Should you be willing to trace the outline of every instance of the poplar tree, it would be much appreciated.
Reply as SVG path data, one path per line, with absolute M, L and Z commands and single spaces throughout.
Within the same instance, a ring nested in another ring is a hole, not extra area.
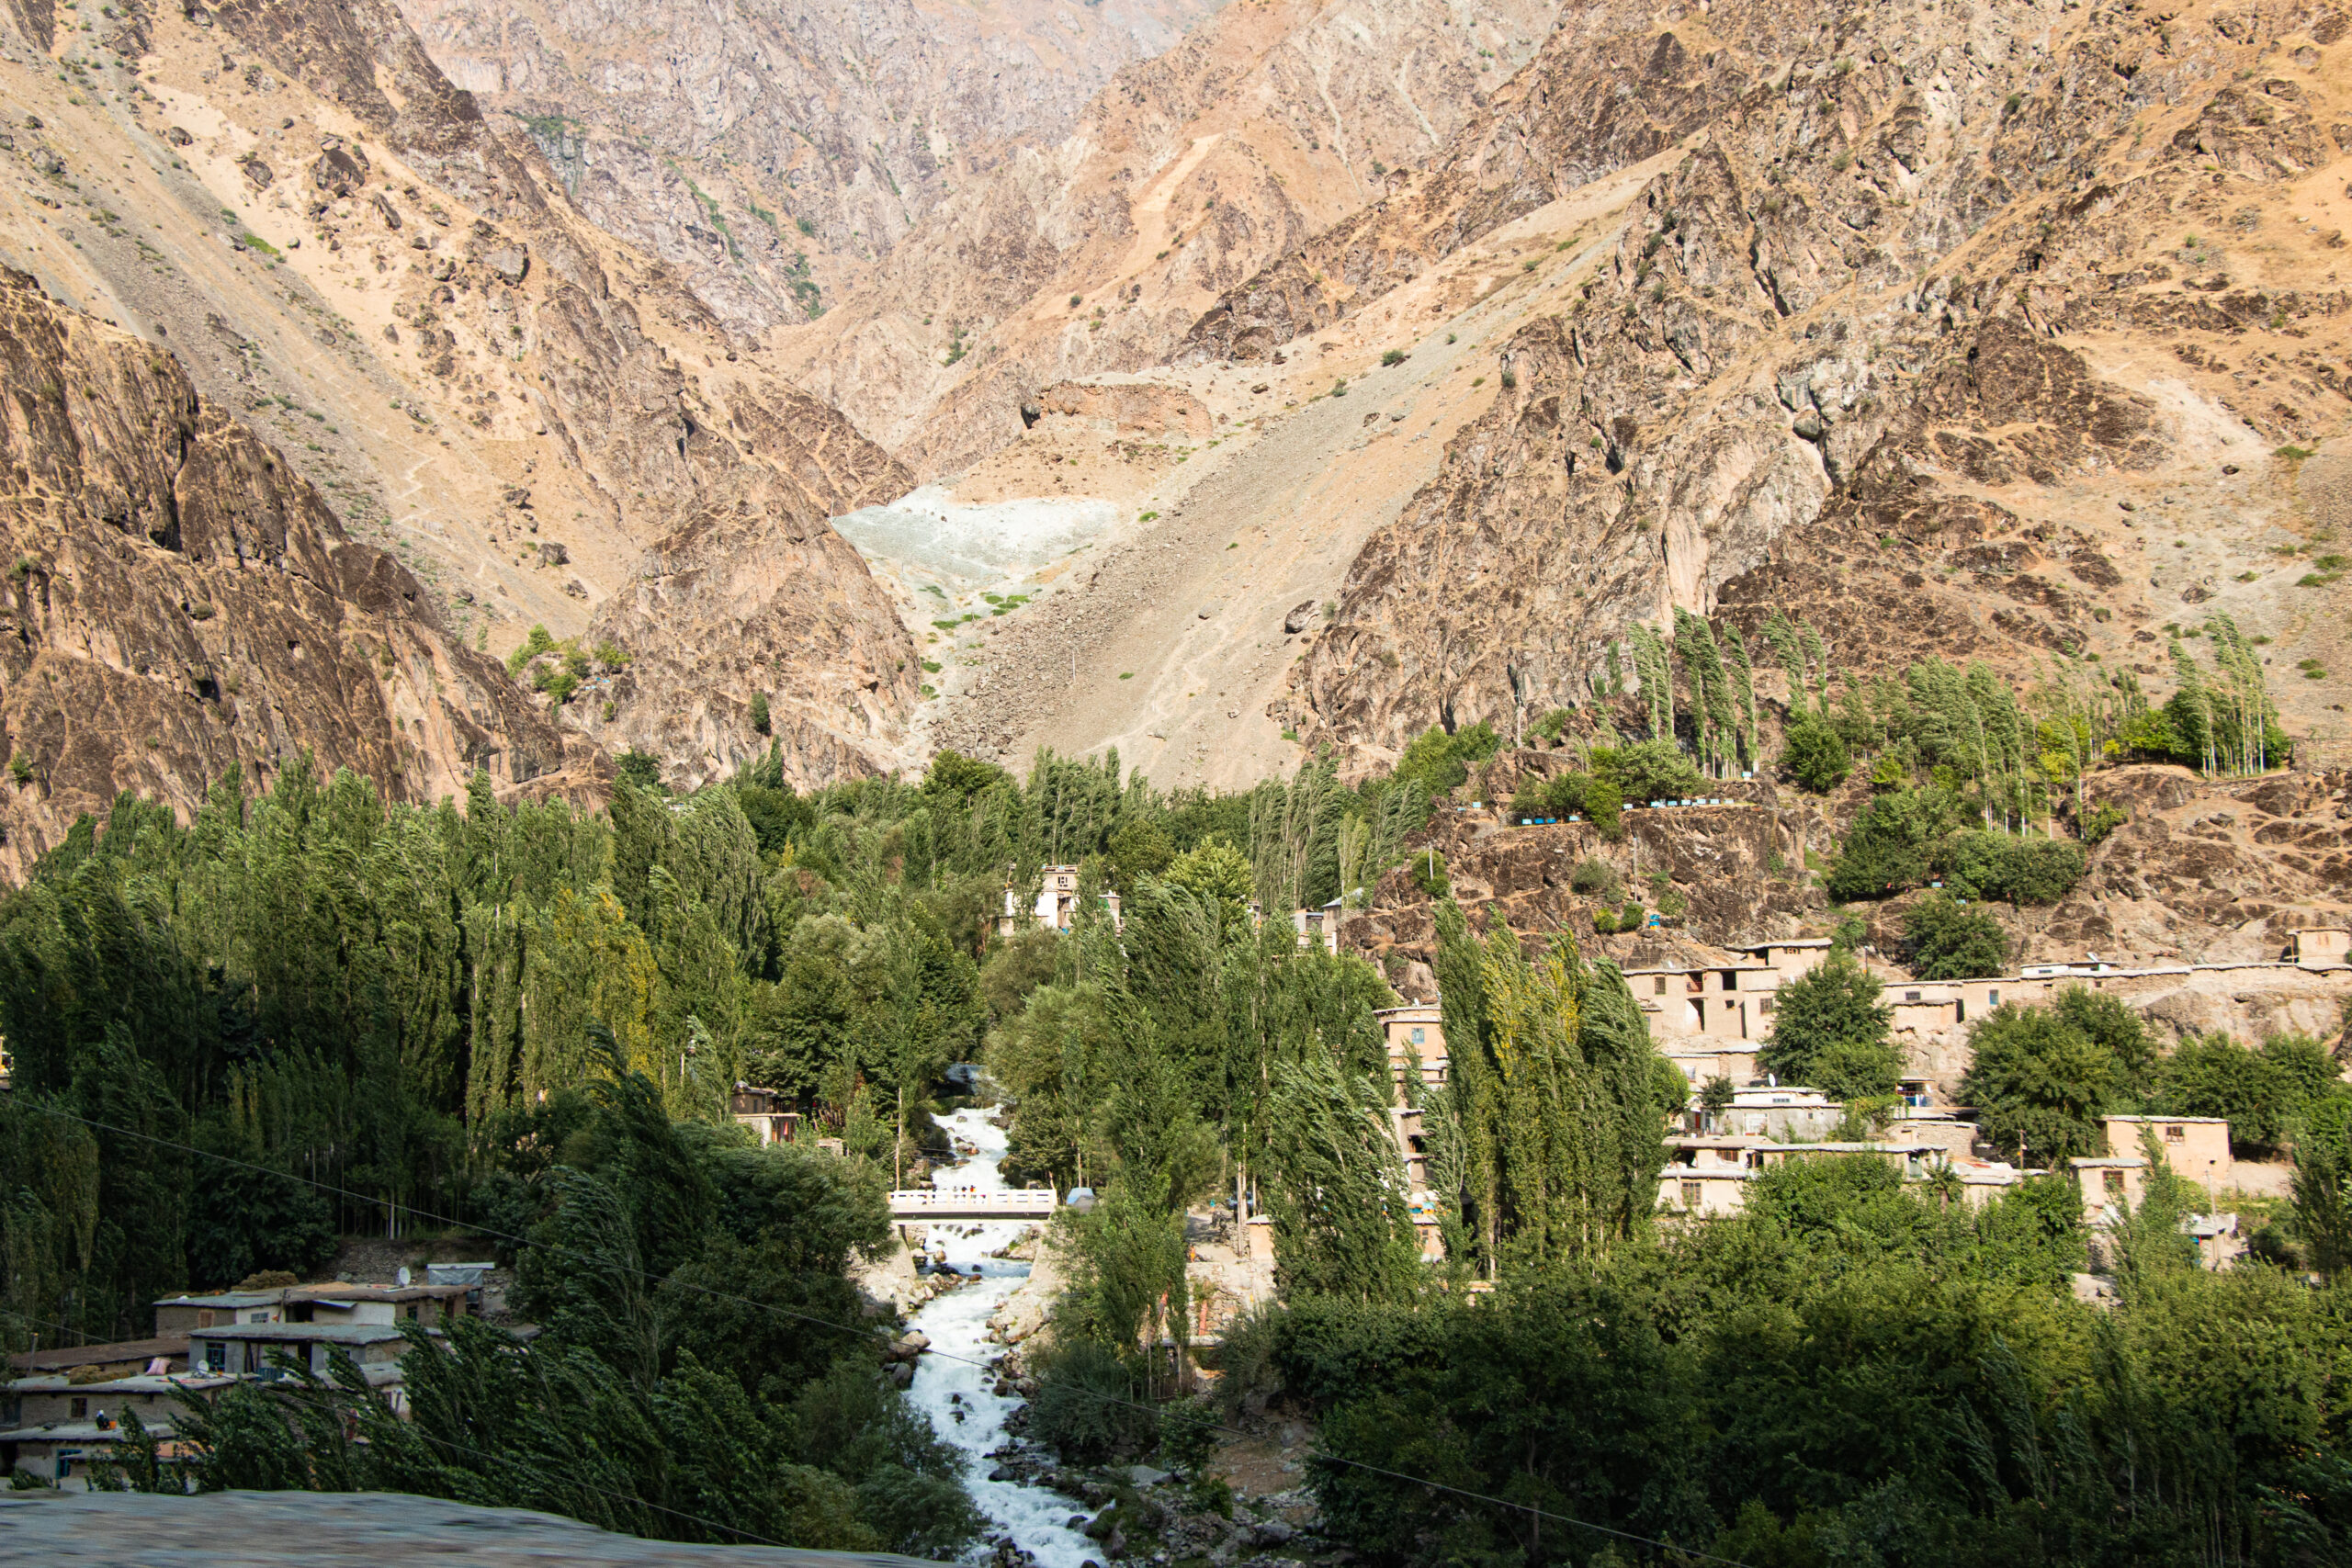
M 1743 755 L 1752 767 L 1760 758 L 1760 725 L 1749 650 L 1736 626 L 1726 623 L 1724 631 L 1724 642 L 1729 652 L 1735 705 L 1740 721 Z
M 1441 914 L 1439 969 L 1450 1061 L 1443 1113 L 1461 1143 L 1459 1189 L 1440 1195 L 1456 1208 L 1476 1264 L 1491 1279 L 1507 1266 L 1601 1257 L 1646 1228 L 1663 1161 L 1666 1065 L 1652 1044 L 1638 1008 L 1613 964 L 1587 965 L 1571 940 L 1561 935 L 1539 961 L 1525 959 L 1513 934 L 1498 927 L 1483 945 L 1471 938 L 1457 910 Z
M 2193 755 L 2199 758 L 2200 772 L 2214 773 L 2217 765 L 2211 705 L 2199 666 L 2178 636 L 2174 637 L 2169 649 L 2177 683 L 2175 705 L 2181 732 L 2180 739 Z

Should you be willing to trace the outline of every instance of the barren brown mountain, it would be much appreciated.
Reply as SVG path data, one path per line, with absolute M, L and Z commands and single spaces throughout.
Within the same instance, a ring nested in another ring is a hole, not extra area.
M 271 445 L 200 397 L 169 355 L 48 299 L 29 276 L 0 271 L 0 377 L 10 390 L 0 461 L 13 479 L 0 507 L 9 559 L 0 655 L 0 728 L 7 738 L 9 773 L 0 805 L 0 871 L 16 879 L 85 811 L 101 814 L 126 789 L 187 812 L 233 767 L 256 788 L 304 758 L 368 773 L 393 798 L 423 803 L 465 793 L 478 772 L 499 792 L 597 796 L 610 770 L 593 743 L 558 729 L 492 660 L 457 641 L 427 591 L 385 551 L 349 539 L 325 502 Z
M 729 324 L 745 332 L 812 314 L 871 275 L 872 265 L 953 190 L 986 176 L 1010 145 L 1052 143 L 1068 133 L 1078 112 L 1119 66 L 1159 53 L 1214 6 L 1214 0 L 1100 0 L 1084 6 L 1032 0 L 977 6 L 876 0 L 727 6 L 405 0 L 401 10 L 445 73 L 477 96 L 486 113 L 525 124 L 582 212 L 605 229 L 673 268 Z
M 0 254 L 65 299 L 177 354 L 202 397 L 259 424 L 358 533 L 409 560 L 463 639 L 503 655 L 541 625 L 558 645 L 522 668 L 541 713 L 614 751 L 645 748 L 681 783 L 711 776 L 771 743 L 751 722 L 754 697 L 765 697 L 794 776 L 811 782 L 868 772 L 897 760 L 914 689 L 906 634 L 858 557 L 826 526 L 827 516 L 905 489 L 904 469 L 741 344 L 674 276 L 582 218 L 520 128 L 493 126 L 439 73 L 389 5 L 235 3 L 130 15 L 103 41 L 27 15 L 24 49 L 51 51 L 58 71 L 0 75 L 12 146 L 0 158 Z M 731 543 L 677 584 L 680 552 L 720 528 Z M 635 621 L 616 596 L 637 600 L 665 582 L 659 622 Z

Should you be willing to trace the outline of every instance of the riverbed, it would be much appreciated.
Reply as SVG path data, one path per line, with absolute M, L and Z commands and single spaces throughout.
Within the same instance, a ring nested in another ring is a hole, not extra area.
M 908 1395 L 942 1437 L 970 1455 L 969 1488 L 976 1502 L 993 1522 L 992 1538 L 1009 1537 L 1042 1568 L 1076 1568 L 1101 1558 L 1101 1548 L 1065 1522 L 1080 1510 L 1070 1499 L 1045 1488 L 986 1479 L 992 1467 L 988 1452 L 1003 1443 L 1003 1419 L 1020 1402 L 991 1393 L 994 1378 L 985 1365 L 1001 1351 L 988 1339 L 988 1321 L 1031 1275 L 1029 1262 L 989 1257 L 1018 1238 L 1031 1222 L 961 1221 L 933 1224 L 927 1239 L 934 1255 L 944 1247 L 949 1263 L 967 1277 L 977 1266 L 981 1278 L 951 1291 L 910 1314 L 910 1325 L 930 1337 L 932 1352 L 920 1357 Z M 1007 1136 L 982 1111 L 967 1109 L 938 1118 L 959 1149 L 969 1145 L 976 1153 L 939 1173 L 943 1183 L 998 1191 L 1006 1186 L 1000 1170 Z M 977 1562 L 990 1550 L 982 1545 L 972 1555 Z

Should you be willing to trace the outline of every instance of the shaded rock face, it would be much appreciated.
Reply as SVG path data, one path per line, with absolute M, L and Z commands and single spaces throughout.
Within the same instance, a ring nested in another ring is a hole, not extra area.
M 1877 955 L 1898 963 L 1906 949 L 1905 917 L 1927 892 L 1834 910 L 1805 867 L 1807 854 L 1829 853 L 1871 793 L 1860 779 L 1826 800 L 1757 780 L 1710 784 L 1730 806 L 1627 811 L 1622 837 L 1611 841 L 1588 822 L 1498 829 L 1492 819 L 1442 815 L 1411 842 L 1413 853 L 1434 850 L 1474 931 L 1510 930 L 1532 949 L 1566 931 L 1588 953 L 1632 965 L 1711 966 L 1721 950 L 1822 931 L 1839 913 L 1860 915 Z M 2045 908 L 1982 904 L 2004 927 L 2013 964 L 2078 960 L 2090 952 L 2119 966 L 2271 963 L 2290 957 L 2298 927 L 2344 925 L 2352 912 L 2352 773 L 2334 770 L 2233 782 L 2205 780 L 2180 767 L 2137 764 L 2099 773 L 2097 797 L 2125 809 L 2129 820 L 2087 852 L 2086 874 L 2062 901 Z M 2151 1014 L 2176 1028 L 2298 1029 L 2331 1035 L 2340 1031 L 2341 986 L 2267 973 L 2222 971 L 2197 976 Z M 1368 908 L 1342 925 L 1342 942 L 1385 968 L 1402 988 L 1425 987 L 1435 944 L 1435 906 L 1419 887 L 1410 856 L 1374 886 Z M 1506 751 L 1486 769 L 1476 788 L 1494 797 L 1568 765 L 1567 752 Z M 1592 917 L 1628 899 L 1657 910 L 1672 892 L 1684 908 L 1670 929 L 1598 936 Z M 1572 886 L 1588 862 L 1606 868 L 1623 892 L 1616 902 Z
M 11 567 L 0 587 L 0 739 L 11 763 L 0 805 L 0 872 L 17 877 L 84 812 L 101 811 L 119 790 L 133 790 L 187 812 L 232 766 L 259 787 L 308 750 L 322 767 L 361 770 L 393 798 L 420 803 L 465 793 L 471 774 L 486 770 L 498 792 L 597 796 L 610 771 L 596 747 L 551 725 L 494 661 L 452 640 L 410 571 L 381 550 L 348 539 L 335 515 L 272 446 L 198 399 L 175 359 L 46 299 L 29 277 L 0 272 L 0 375 L 9 415 L 0 425 L 0 522 Z
M 331 149 L 311 176 L 320 188 L 368 198 L 311 210 L 328 243 L 391 253 L 422 243 L 434 259 L 404 272 L 401 307 L 429 372 L 457 389 L 477 380 L 463 361 L 496 364 L 515 354 L 537 371 L 523 399 L 501 401 L 495 386 L 455 398 L 474 425 L 511 440 L 544 435 L 634 546 L 647 550 L 589 636 L 616 639 L 633 662 L 620 688 L 560 709 L 560 717 L 617 750 L 633 746 L 657 755 L 674 784 L 703 780 L 769 745 L 747 722 L 753 692 L 768 695 L 789 774 L 806 784 L 871 772 L 891 761 L 917 693 L 910 638 L 859 556 L 831 531 L 826 518 L 905 493 L 909 473 L 829 408 L 753 363 L 714 374 L 731 340 L 712 310 L 672 273 L 608 245 L 565 197 L 527 137 L 486 123 L 473 97 L 442 74 L 388 0 L 229 0 L 217 21 L 287 75 L 349 110 L 404 160 L 483 217 L 459 223 L 428 191 L 372 183 L 365 156 Z M 696 375 L 647 322 L 704 347 L 712 376 Z M 651 582 L 668 582 L 658 615 L 638 615 L 629 608 Z M 543 566 L 571 564 L 562 542 L 530 545 Z M 691 558 L 691 591 L 680 589 L 680 561 Z
M 1317 331 L 1420 274 L 1433 263 L 1596 178 L 1653 156 L 1709 124 L 1754 87 L 1752 77 L 1728 51 L 1695 56 L 1673 32 L 1652 35 L 1648 10 L 1602 4 L 1565 10 L 1534 60 L 1470 118 L 1420 174 L 1225 294 L 1189 330 L 1172 355 L 1175 363 L 1263 359 L 1283 344 Z
M 2129 14 L 2087 14 L 2043 42 L 2037 14 L 1983 13 L 1962 32 L 1928 8 L 1838 8 L 1818 14 L 1737 3 L 1709 9 L 1706 50 L 1652 30 L 1648 15 L 1603 6 L 1576 16 L 1422 184 L 1228 295 L 1193 330 L 1187 355 L 1250 355 L 1377 296 L 1418 267 L 1576 180 L 1701 134 L 1644 186 L 1572 308 L 1529 321 L 1497 345 L 1504 394 L 1451 445 L 1437 477 L 1352 564 L 1332 630 L 1314 649 L 1277 715 L 1306 737 L 1390 749 L 1429 724 L 1515 719 L 1589 698 L 1608 645 L 1676 610 L 1732 615 L 1750 634 L 1774 606 L 1801 612 L 1837 635 L 1841 665 L 1982 655 L 2012 668 L 2083 641 L 2096 593 L 2122 577 L 2088 536 L 2018 510 L 2021 492 L 2150 473 L 2183 455 L 2181 416 L 2098 374 L 2077 343 L 2120 357 L 2151 337 L 2241 336 L 2266 323 L 2335 321 L 2352 303 L 2342 288 L 2183 288 L 2164 264 L 2115 270 L 2155 232 L 2211 219 L 2230 197 L 2182 150 L 2236 165 L 2238 181 L 2277 183 L 2310 167 L 2323 145 L 2295 87 L 2221 86 L 2311 17 L 2291 6 L 2258 7 L 2177 37 Z M 2199 384 L 2268 444 L 2333 426 L 2344 411 L 2325 394 L 2248 409 L 2213 377 Z M 2171 142 L 2135 143 L 2136 118 L 2178 107 L 2195 120 Z M 2183 342 L 2183 364 L 2228 370 Z
M 1721 948 L 1792 936 L 1826 905 L 1801 869 L 1807 846 L 1818 848 L 1834 840 L 1834 817 L 1823 803 L 1756 780 L 1719 785 L 1731 806 L 1628 811 L 1620 839 L 1609 840 L 1589 822 L 1495 829 L 1487 820 L 1441 816 L 1412 847 L 1439 854 L 1453 895 L 1476 931 L 1509 928 L 1532 948 L 1564 931 L 1589 955 L 1643 964 L 1663 962 L 1668 949 Z M 1409 857 L 1375 886 L 1366 912 L 1342 925 L 1343 941 L 1395 975 L 1418 974 L 1410 965 L 1428 964 L 1435 951 L 1435 905 L 1420 890 Z M 1592 917 L 1632 901 L 1654 909 L 1664 889 L 1679 891 L 1686 905 L 1672 929 L 1597 935 Z M 1521 781 L 1555 771 L 1553 757 L 1507 752 L 1479 783 L 1480 791 L 1505 795 Z M 1608 868 L 1619 891 L 1614 902 L 1571 885 L 1588 862 Z M 1713 960 L 1686 953 L 1681 962 L 1702 968 Z
M 548 6 L 473 0 L 403 0 L 402 11 L 445 72 L 498 113 L 524 119 L 581 209 L 603 227 L 673 267 L 729 322 L 747 329 L 801 319 L 909 231 L 955 185 L 986 171 L 1005 141 L 1050 142 L 1067 134 L 1081 107 L 1119 66 L 1163 51 L 1216 6 L 1212 0 L 1161 0 L 1104 7 L 1019 3 L 981 7 L 926 7 L 902 0 L 826 0 L 826 4 L 715 8 L 677 4 Z
M 859 289 L 778 342 L 799 361 L 801 381 L 928 478 L 955 472 L 1021 436 L 1021 408 L 1054 381 L 1159 364 L 1214 300 L 1385 190 L 1396 168 L 1435 155 L 1551 22 L 1551 10 L 1520 0 L 1486 0 L 1462 8 L 1422 0 L 1272 0 L 1223 9 L 1165 53 L 1119 71 L 1059 143 L 1008 148 L 908 231 Z
M 2035 934 L 2052 952 L 2122 952 L 2209 962 L 2268 960 L 2289 952 L 2296 927 L 2343 925 L 2352 895 L 2352 776 L 2340 773 L 2282 775 L 2226 785 L 2199 780 L 2181 768 L 2143 766 L 2100 775 L 2100 796 L 2130 811 L 2131 819 L 2098 848 L 2085 881 L 2061 904 L 2035 917 Z

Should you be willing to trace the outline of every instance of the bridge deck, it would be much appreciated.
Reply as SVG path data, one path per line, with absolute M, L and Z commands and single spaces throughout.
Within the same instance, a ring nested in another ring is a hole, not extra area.
M 888 1194 L 893 1219 L 1048 1219 L 1058 1204 L 1057 1193 L 1051 1188 L 986 1190 L 951 1189 L 897 1190 Z

